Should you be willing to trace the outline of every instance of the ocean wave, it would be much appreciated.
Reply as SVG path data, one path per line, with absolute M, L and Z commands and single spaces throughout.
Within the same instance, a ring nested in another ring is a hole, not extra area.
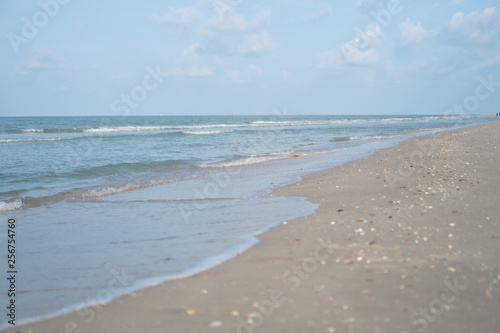
M 84 131 L 89 133 L 110 132 L 129 132 L 168 131 L 191 130 L 198 130 L 224 128 L 235 128 L 243 126 L 239 124 L 211 124 L 209 125 L 190 125 L 182 126 L 184 125 L 168 126 L 128 126 L 108 127 L 104 127 L 85 129 Z
M 404 134 L 395 134 L 397 135 L 391 134 L 379 134 L 375 135 L 363 135 L 355 136 L 341 137 L 337 137 L 333 139 L 330 140 L 330 142 L 344 142 L 358 140 L 365 140 L 382 139 L 386 139 L 399 137 Z
M 106 188 L 91 189 L 75 193 L 72 195 L 72 199 L 95 199 L 104 197 L 125 192 L 131 191 L 150 186 L 156 184 L 149 183 L 147 184 L 129 183 L 123 185 L 106 187 Z
M 356 137 L 336 137 L 338 138 L 331 139 L 330 142 L 344 142 L 349 141 L 354 139 Z
M 30 128 L 26 129 L 12 130 L 7 130 L 8 133 L 80 133 L 84 132 L 85 129 L 81 128 Z
M 131 191 L 148 188 L 149 187 L 163 185 L 179 181 L 183 181 L 185 180 L 192 179 L 195 175 L 184 176 L 184 177 L 168 179 L 153 179 L 146 182 L 134 182 L 104 187 L 93 188 L 85 189 L 78 191 L 71 192 L 66 194 L 64 199 L 96 199 Z
M 222 168 L 239 166 L 250 165 L 269 161 L 288 158 L 295 152 L 290 150 L 291 151 L 273 152 L 269 153 L 260 155 L 239 156 L 234 159 L 212 163 L 206 163 L 198 165 L 199 168 Z M 302 153 L 299 155 L 303 155 Z
M 165 160 L 163 161 L 139 162 L 125 162 L 121 163 L 109 164 L 73 171 L 67 174 L 66 176 L 72 177 L 77 177 L 82 176 L 86 177 L 90 175 L 99 177 L 100 176 L 104 176 L 124 173 L 133 172 L 140 172 L 160 170 L 170 168 L 182 167 L 188 163 L 184 160 Z
M 102 187 L 86 188 L 75 189 L 70 191 L 65 191 L 46 196 L 34 197 L 26 197 L 22 199 L 22 202 L 19 200 L 8 202 L 0 202 L 0 212 L 3 210 L 16 210 L 23 206 L 30 208 L 38 207 L 51 204 L 55 204 L 62 201 L 86 200 L 93 199 L 97 199 L 122 193 L 159 185 L 165 184 L 183 179 L 164 179 L 162 180 L 153 180 L 141 183 L 139 182 L 135 183 L 133 182 Z
M 15 200 L 5 201 L 0 201 L 0 212 L 12 211 L 20 209 L 23 205 L 23 203 L 22 201 L 18 199 L 13 199 Z
M 186 131 L 194 131 L 198 130 L 205 131 L 213 129 L 231 129 L 242 128 L 265 127 L 282 127 L 315 126 L 372 123 L 414 122 L 445 120 L 455 120 L 473 117 L 469 115 L 447 115 L 439 116 L 418 116 L 378 118 L 368 118 L 362 119 L 352 118 L 319 120 L 289 120 L 285 119 L 249 121 L 241 123 L 224 123 L 197 125 L 171 125 L 149 126 L 136 126 L 132 125 L 109 127 L 79 128 L 32 128 L 16 130 L 7 130 L 8 133 L 98 133 L 121 132 L 140 132 L 163 131 L 171 131 L 175 130 Z
M 96 133 L 117 132 L 131 132 L 154 131 L 159 131 L 171 129 L 173 128 L 170 126 L 119 126 L 117 127 L 103 127 L 83 129 L 84 132 L 91 133 Z
M 341 120 L 321 120 L 313 121 L 315 120 L 299 121 L 253 121 L 247 123 L 249 127 L 287 127 L 308 126 L 313 126 L 334 125 L 351 123 L 362 122 L 365 120 L 349 119 L 343 119 Z
M 187 162 L 182 160 L 167 160 L 145 163 L 124 163 L 110 164 L 98 167 L 73 171 L 63 175 L 68 179 L 81 177 L 88 178 L 89 174 L 94 178 L 99 177 L 105 177 L 118 174 L 124 174 L 125 181 L 118 184 L 103 186 L 97 186 L 78 188 L 60 191 L 52 194 L 39 196 L 26 196 L 19 199 L 13 199 L 0 201 L 0 212 L 16 210 L 22 207 L 30 208 L 53 204 L 63 201 L 67 201 L 87 199 L 95 199 L 130 191 L 169 183 L 189 179 L 197 175 L 193 174 L 170 178 L 163 178 L 163 171 L 169 168 L 173 169 L 187 164 Z M 155 178 L 142 181 L 135 176 L 137 172 L 147 172 L 150 171 L 160 171 Z M 42 188 L 52 188 L 57 187 L 56 185 L 49 185 Z M 130 181 L 130 175 L 134 175 L 134 180 Z M 130 171 L 131 173 L 127 176 Z
M 213 163 L 200 164 L 198 167 L 203 168 L 223 168 L 241 166 L 255 164 L 269 161 L 279 159 L 284 157 L 277 156 L 273 156 L 267 155 L 269 156 L 254 156 L 241 159 L 225 161 Z
M 137 189 L 147 187 L 149 184 L 136 184 L 131 183 L 122 185 L 110 186 L 101 188 L 81 189 L 77 189 L 70 191 L 61 192 L 50 195 L 38 197 L 24 197 L 21 205 L 28 208 L 31 208 L 55 204 L 62 201 L 69 201 L 87 199 L 96 199 Z
M 86 137 L 64 137 L 62 138 L 44 138 L 24 139 L 0 139 L 0 143 L 17 143 L 36 142 L 54 142 L 59 141 L 74 140 L 84 138 Z
M 232 160 L 228 160 L 219 162 L 211 163 L 207 163 L 198 165 L 199 168 L 223 168 L 243 166 L 251 165 L 270 161 L 290 158 L 294 158 L 304 156 L 327 153 L 324 151 L 298 152 L 290 151 L 274 152 L 263 155 L 240 156 Z
M 214 129 L 221 128 L 232 128 L 249 127 L 244 124 L 209 124 L 205 125 L 186 125 L 172 126 L 171 129 L 192 130 Z
M 297 126 L 315 126 L 338 125 L 352 124 L 365 123 L 374 123 L 381 122 L 388 119 L 387 118 L 375 119 L 354 119 L 349 118 L 345 119 L 318 120 L 291 121 L 259 121 L 249 123 L 253 126 L 266 127 L 277 127 L 288 126 L 292 127 Z M 391 119 L 396 119 L 394 118 L 388 118 Z
M 24 143 L 37 142 L 53 142 L 75 140 L 92 140 L 111 139 L 124 136 L 120 133 L 118 131 L 114 133 L 111 130 L 110 133 L 93 134 L 93 135 L 83 133 L 79 136 L 57 137 L 38 137 L 34 138 L 12 139 L 5 139 L 7 138 L 0 139 L 0 144 Z M 172 131 L 170 132 L 162 132 L 153 134 L 152 135 L 171 136 L 182 135 L 182 131 Z M 131 134 L 125 134 L 131 136 L 152 136 L 151 134 L 141 133 L 135 133 Z
M 357 136 L 353 136 L 349 137 L 349 140 L 362 140 L 379 139 L 387 139 L 392 138 L 401 137 L 402 133 L 401 135 L 394 135 L 389 134 L 385 135 L 375 135 Z
M 84 128 L 34 128 L 14 130 L 6 130 L 7 133 L 19 134 L 22 133 L 48 133 L 52 134 L 57 133 L 103 133 L 112 132 L 151 131 L 159 131 L 169 129 L 173 129 L 173 126 L 117 126 L 115 127 L 106 127 Z
M 183 181 L 195 178 L 198 174 L 191 174 L 173 178 L 158 178 L 145 181 L 130 182 L 105 186 L 99 186 L 84 188 L 77 188 L 67 191 L 59 192 L 51 195 L 36 197 L 28 197 L 22 198 L 22 202 L 17 200 L 22 206 L 32 208 L 63 201 L 86 200 L 97 199 L 131 191 L 143 189 L 154 186 L 158 186 L 180 181 Z M 13 205 L 11 207 L 16 207 L 20 204 Z M 2 207 L 0 202 L 0 208 Z
M 31 133 L 37 133 L 44 132 L 44 129 L 21 129 L 20 132 Z
M 234 130 L 230 130 L 226 131 L 222 130 L 214 130 L 210 131 L 184 131 L 181 133 L 188 135 L 207 135 L 218 134 L 229 133 L 234 132 Z

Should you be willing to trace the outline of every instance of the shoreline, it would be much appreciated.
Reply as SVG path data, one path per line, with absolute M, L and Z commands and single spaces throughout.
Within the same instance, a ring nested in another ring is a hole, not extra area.
M 420 171 L 407 164 L 418 164 L 417 158 L 442 163 L 441 157 L 435 158 L 433 148 L 445 145 L 438 142 L 465 132 L 481 134 L 479 128 L 498 128 L 499 123 L 488 123 L 411 139 L 397 146 L 382 150 L 366 158 L 306 176 L 298 183 L 276 190 L 273 195 L 300 196 L 321 205 L 315 214 L 290 221 L 259 236 L 259 243 L 241 254 L 218 266 L 190 277 L 165 282 L 114 300 L 105 306 L 91 308 L 83 314 L 75 312 L 15 327 L 6 331 L 58 332 L 71 331 L 80 332 L 163 331 L 168 328 L 174 331 L 271 331 L 314 328 L 318 331 L 343 331 L 351 326 L 357 331 L 375 327 L 378 322 L 383 333 L 385 325 L 396 325 L 399 330 L 415 330 L 424 325 L 422 314 L 413 318 L 421 323 L 413 327 L 406 319 L 406 325 L 392 317 L 396 309 L 379 318 L 379 312 L 371 313 L 376 315 L 373 321 L 368 320 L 370 311 L 359 304 L 349 304 L 348 300 L 355 296 L 375 304 L 375 309 L 388 308 L 381 299 L 370 300 L 370 296 L 377 293 L 367 286 L 360 295 L 358 289 L 347 286 L 346 281 L 359 285 L 376 284 L 378 278 L 369 278 L 373 281 L 358 281 L 363 269 L 373 269 L 381 275 L 398 272 L 409 278 L 412 266 L 429 264 L 418 247 L 425 242 L 431 243 L 432 235 L 418 236 L 429 230 L 416 230 L 412 219 L 417 218 L 416 212 L 431 216 L 440 207 L 435 203 L 425 205 L 426 199 L 420 200 L 402 210 L 402 203 L 416 196 L 409 190 L 432 178 L 420 179 L 413 186 L 400 187 L 416 178 Z M 409 293 L 412 299 L 424 300 L 417 305 L 424 307 L 441 295 L 434 285 L 445 287 L 454 280 L 424 282 L 419 275 L 421 283 L 434 288 L 433 292 Z M 434 264 L 441 277 L 460 271 L 454 266 L 442 267 L 453 255 L 453 246 L 442 248 Z M 378 282 L 379 286 L 394 298 L 410 288 L 405 285 L 395 292 L 386 283 Z M 500 272 L 497 265 L 495 269 L 499 276 L 489 280 L 498 303 Z M 315 185 L 328 183 L 341 184 L 338 191 Z M 403 237 L 409 237 L 402 242 L 413 256 L 403 258 L 401 241 Z M 396 240 L 387 237 L 379 231 L 390 227 L 388 234 L 399 235 Z M 366 314 L 364 320 L 358 319 L 359 315 L 344 316 L 355 308 L 355 313 Z M 483 217 L 494 221 L 499 209 L 492 204 L 496 215 Z M 335 207 L 326 207 L 331 199 L 339 200 Z M 467 185 L 466 177 L 454 180 L 461 185 Z M 375 169 L 380 178 L 373 181 L 370 177 Z M 396 198 L 389 204 L 383 201 L 390 196 Z M 386 158 L 384 154 L 394 156 L 397 163 Z M 449 242 L 454 237 L 444 234 L 443 239 Z M 380 190 L 385 194 L 385 198 L 376 197 Z M 443 154 L 452 158 L 456 156 L 443 150 Z M 435 297 L 425 301 L 425 296 L 430 294 Z M 388 171 L 392 164 L 398 165 L 394 170 Z M 368 190 L 359 191 L 360 186 L 367 186 Z M 421 197 L 428 196 L 424 187 Z M 351 169 L 356 167 L 361 171 L 354 173 Z M 442 213 L 442 217 L 458 213 Z M 437 226 L 425 226 L 435 231 Z M 498 250 L 500 240 L 493 245 Z M 433 272 L 429 265 L 425 272 Z M 358 178 L 369 178 L 373 183 Z M 421 144 L 429 141 L 434 145 Z M 461 295 L 466 293 L 458 288 Z
M 197 265 L 179 272 L 165 276 L 159 276 L 144 278 L 135 277 L 130 283 L 117 290 L 103 286 L 96 288 L 91 297 L 86 297 L 87 301 L 78 302 L 41 315 L 37 315 L 24 319 L 16 319 L 17 325 L 21 326 L 58 317 L 62 315 L 79 311 L 89 307 L 96 307 L 100 306 L 99 298 L 104 299 L 107 303 L 128 294 L 163 283 L 167 281 L 185 278 L 204 272 L 233 258 L 260 242 L 257 236 L 266 232 L 280 224 L 281 219 L 276 219 L 254 232 L 245 235 L 241 237 L 244 241 L 239 245 L 226 250 L 217 255 L 201 260 Z M 471 126 L 471 124 L 459 125 L 453 129 L 447 128 L 431 128 L 416 130 L 406 134 L 401 134 L 396 142 L 386 143 L 383 147 L 375 148 L 377 151 L 393 147 L 416 136 L 425 136 L 440 132 L 453 130 Z M 288 182 L 277 186 L 269 185 L 273 187 L 265 192 L 267 193 L 257 197 L 269 199 L 275 190 L 297 182 L 297 178 L 293 177 Z M 313 214 L 319 204 L 310 204 L 311 208 L 308 213 L 288 217 L 288 219 L 293 219 Z M 306 152 L 291 155 L 288 157 L 299 157 L 305 155 L 317 154 L 317 152 Z M 116 267 L 109 271 L 107 282 L 116 275 Z M 306 197 L 290 197 L 289 199 L 308 202 Z M 300 175 L 300 179 L 305 176 L 319 171 L 309 170 Z M 339 163 L 344 164 L 364 157 L 354 157 Z M 361 155 L 366 157 L 372 154 L 370 147 L 368 151 L 364 150 Z M 3 323 L 0 327 L 0 331 L 10 327 L 7 323 Z M 271 178 L 274 182 L 277 178 Z M 17 305 L 22 309 L 22 305 Z M 339 164 L 338 160 L 335 164 Z

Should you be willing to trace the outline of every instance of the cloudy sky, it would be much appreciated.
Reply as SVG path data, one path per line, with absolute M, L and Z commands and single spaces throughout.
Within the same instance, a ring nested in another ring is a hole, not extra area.
M 276 109 L 286 109 L 289 114 L 399 114 L 494 113 L 500 111 L 500 0 L 324 0 L 149 0 L 40 0 L 0 1 L 0 116 L 97 115 L 140 115 L 271 114 Z

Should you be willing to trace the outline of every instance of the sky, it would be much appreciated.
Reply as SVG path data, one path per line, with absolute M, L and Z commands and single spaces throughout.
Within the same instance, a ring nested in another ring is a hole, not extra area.
M 211 115 L 271 115 L 277 112 L 297 115 L 360 114 L 481 114 L 500 112 L 500 0 L 329 0 L 189 0 L 175 1 L 104 0 L 96 1 L 74 0 L 2 0 L 0 6 L 0 116 Z

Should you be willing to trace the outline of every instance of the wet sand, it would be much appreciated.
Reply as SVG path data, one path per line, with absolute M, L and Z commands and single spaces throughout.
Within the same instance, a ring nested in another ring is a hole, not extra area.
M 260 243 L 235 258 L 203 273 L 187 278 L 170 281 L 117 299 L 108 304 L 22 326 L 12 327 L 8 332 L 349 332 L 500 332 L 500 121 L 413 139 L 399 146 L 381 151 L 367 158 L 307 176 L 300 182 L 278 190 L 272 195 L 279 196 L 304 196 L 321 205 L 314 215 L 283 223 L 259 237 Z

